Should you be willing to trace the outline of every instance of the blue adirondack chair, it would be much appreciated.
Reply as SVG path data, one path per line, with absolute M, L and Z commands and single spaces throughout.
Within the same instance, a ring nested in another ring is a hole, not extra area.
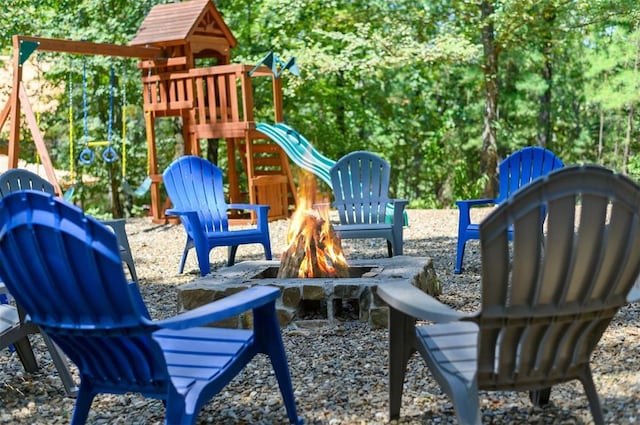
M 489 199 L 481 199 L 456 201 L 459 211 L 459 217 L 457 251 L 454 274 L 461 274 L 466 242 L 473 239 L 479 239 L 479 224 L 471 222 L 471 207 L 484 206 L 501 203 L 511 196 L 516 190 L 536 179 L 547 174 L 553 170 L 564 166 L 563 162 L 553 153 L 549 150 L 541 147 L 526 147 L 511 154 L 499 164 L 499 193 L 497 198 Z M 509 232 L 510 238 L 513 232 Z
M 71 424 L 84 424 L 96 394 L 136 392 L 166 402 L 166 424 L 193 424 L 202 406 L 236 376 L 257 353 L 267 354 L 271 359 L 290 422 L 299 424 L 287 362 L 275 309 L 280 290 L 273 287 L 257 286 L 165 320 L 151 320 L 137 286 L 125 279 L 115 235 L 98 221 L 86 215 L 78 208 L 50 195 L 33 191 L 18 191 L 0 200 L 0 275 L 10 292 L 36 325 L 49 335 L 78 367 L 81 381 Z M 254 330 L 208 327 L 204 326 L 230 317 L 252 309 Z
M 348 154 L 339 159 L 330 170 L 334 200 L 332 206 L 337 208 L 340 221 L 340 225 L 335 226 L 335 231 L 341 239 L 376 238 L 387 239 L 388 256 L 403 255 L 403 241 L 404 209 L 408 203 L 407 199 L 389 199 L 388 194 L 390 174 L 390 164 L 382 158 L 368 151 L 356 151 Z M 386 212 L 390 205 L 393 209 L 393 219 L 389 224 L 386 219 Z
M 25 169 L 19 169 L 17 168 L 8 170 L 0 175 L 0 196 L 4 196 L 12 192 L 19 190 L 31 189 L 45 192 L 51 194 L 55 194 L 55 189 L 52 184 L 37 174 Z M 119 245 L 121 259 L 127 266 L 133 281 L 138 282 L 138 279 L 125 227 L 126 221 L 123 219 L 111 219 L 109 220 L 101 220 L 102 223 L 110 227 L 116 235 Z
M 184 156 L 171 163 L 163 173 L 163 179 L 167 193 L 173 204 L 173 208 L 166 210 L 166 214 L 179 216 L 187 234 L 187 239 L 179 267 L 179 273 L 183 272 L 188 250 L 195 248 L 201 274 L 205 275 L 210 272 L 209 253 L 214 247 L 229 246 L 227 266 L 234 265 L 236 252 L 239 245 L 258 243 L 263 245 L 266 259 L 271 261 L 272 257 L 268 225 L 268 205 L 238 204 L 226 204 L 223 188 L 223 175 L 221 169 L 210 162 L 197 156 Z M 229 226 L 227 213 L 231 209 L 255 210 L 257 226 L 249 229 L 229 230 Z

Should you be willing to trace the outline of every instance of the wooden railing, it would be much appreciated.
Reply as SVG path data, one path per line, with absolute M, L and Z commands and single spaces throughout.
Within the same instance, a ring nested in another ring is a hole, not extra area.
M 144 109 L 160 116 L 182 115 L 185 110 L 191 110 L 191 125 L 199 138 L 243 137 L 245 130 L 255 128 L 254 118 L 253 89 L 249 73 L 254 67 L 249 65 L 234 64 L 192 69 L 188 71 L 169 72 L 169 71 L 143 77 Z M 273 75 L 265 69 L 252 74 L 256 76 L 264 76 Z M 280 93 L 274 93 L 274 102 L 279 99 Z

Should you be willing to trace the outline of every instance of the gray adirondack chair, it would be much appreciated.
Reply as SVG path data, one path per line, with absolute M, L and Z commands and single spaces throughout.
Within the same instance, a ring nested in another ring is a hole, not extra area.
M 38 175 L 25 169 L 10 169 L 0 175 L 0 197 L 4 197 L 9 193 L 19 190 L 29 189 L 41 191 L 55 195 L 55 189 L 53 185 Z M 126 264 L 133 281 L 138 283 L 138 278 L 136 273 L 135 266 L 127 236 L 124 219 L 114 219 L 110 220 L 101 220 L 102 223 L 109 226 L 115 232 L 119 246 L 119 250 L 122 261 Z
M 410 285 L 379 285 L 378 294 L 390 307 L 390 419 L 399 417 L 404 376 L 409 356 L 416 350 L 423 356 L 434 378 L 453 402 L 458 421 L 464 424 L 481 424 L 478 391 L 529 391 L 532 402 L 539 405 L 548 404 L 552 385 L 578 379 L 583 385 L 595 423 L 605 423 L 590 366 L 591 354 L 618 309 L 632 300 L 630 294 L 640 270 L 640 187 L 629 179 L 598 166 L 572 166 L 551 173 L 522 188 L 502 204 L 479 225 L 482 260 L 482 305 L 479 311 L 469 314 L 456 311 Z M 415 325 L 416 319 L 436 322 L 431 325 Z M 509 234 L 512 228 L 514 237 L 511 244 Z
M 40 332 L 40 328 L 33 323 L 25 321 L 25 315 L 20 306 L 13 305 L 3 302 L 0 306 L 0 347 L 4 348 L 10 346 L 14 347 L 24 368 L 27 372 L 32 373 L 38 371 L 38 364 L 27 335 L 40 333 L 62 381 L 65 391 L 69 395 L 75 395 L 78 388 L 73 379 L 63 353 L 47 335 Z M 0 174 L 0 198 L 12 192 L 23 189 L 30 189 L 54 194 L 55 190 L 52 184 L 30 171 L 21 169 L 12 169 Z M 0 293 L 3 301 L 7 301 L 8 293 L 4 284 L 0 280 Z
M 390 174 L 390 164 L 382 158 L 368 151 L 355 151 L 344 156 L 337 161 L 330 170 L 334 200 L 332 206 L 337 209 L 340 221 L 339 225 L 335 226 L 335 231 L 341 239 L 386 238 L 389 257 L 396 255 L 403 255 L 403 238 L 404 210 L 409 201 L 402 199 L 390 199 L 388 195 Z M 386 219 L 386 212 L 388 208 L 393 208 L 393 218 L 389 224 Z

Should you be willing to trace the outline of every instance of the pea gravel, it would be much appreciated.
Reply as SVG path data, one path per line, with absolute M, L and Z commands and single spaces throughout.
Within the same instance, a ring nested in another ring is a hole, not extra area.
M 387 370 L 388 335 L 386 330 L 373 330 L 360 322 L 346 321 L 331 327 L 288 326 L 283 332 L 299 413 L 308 424 L 382 424 L 388 422 Z M 623 309 L 615 319 L 594 353 L 592 363 L 595 382 L 609 424 L 640 424 L 640 337 L 638 304 Z M 430 256 L 445 292 L 439 299 L 455 308 L 471 312 L 478 307 L 480 275 L 479 248 L 477 241 L 468 242 L 463 274 L 453 275 L 457 229 L 457 210 L 409 210 L 410 227 L 405 229 L 405 255 Z M 64 424 L 70 422 L 74 400 L 66 395 L 40 335 L 30 337 L 42 368 L 35 374 L 25 373 L 15 353 L 0 349 L 0 423 L 21 424 Z M 194 253 L 188 257 L 185 274 L 177 275 L 177 269 L 184 242 L 184 232 L 181 226 L 158 225 L 145 218 L 128 219 L 127 228 L 143 296 L 154 318 L 168 317 L 176 313 L 177 287 L 199 276 Z M 205 407 L 197 420 L 201 424 L 286 424 L 286 414 L 267 357 L 259 356 Z M 481 393 L 484 424 L 591 424 L 592 420 L 585 395 L 579 382 L 554 386 L 550 407 L 543 409 L 531 407 L 526 393 Z M 393 424 L 456 424 L 452 403 L 441 393 L 421 359 L 416 354 L 410 361 L 406 380 L 400 421 Z M 158 424 L 164 421 L 163 402 L 144 398 L 136 394 L 97 396 L 92 405 L 88 424 Z M 380 240 L 343 241 L 348 258 L 380 258 L 386 256 L 386 244 Z M 273 253 L 278 256 L 283 249 L 287 220 L 270 222 Z M 237 261 L 263 258 L 262 247 L 249 245 L 239 247 Z M 226 248 L 215 248 L 210 255 L 214 269 L 225 265 Z M 477 219 L 487 212 L 479 211 Z

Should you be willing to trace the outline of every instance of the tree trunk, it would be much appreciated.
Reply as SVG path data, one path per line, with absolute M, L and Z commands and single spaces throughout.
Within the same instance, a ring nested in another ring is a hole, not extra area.
M 219 143 L 220 139 L 207 139 L 207 160 L 216 165 L 220 165 L 218 163 L 218 153 Z
M 497 148 L 496 125 L 498 117 L 497 107 L 499 94 L 498 87 L 498 53 L 495 41 L 493 20 L 494 8 L 490 1 L 482 1 L 480 6 L 483 23 L 481 34 L 484 54 L 483 70 L 485 85 L 485 109 L 480 168 L 482 173 L 488 177 L 483 193 L 483 197 L 495 197 L 498 185 L 497 174 L 497 167 L 498 159 Z
M 556 17 L 555 12 L 552 8 L 546 8 L 544 12 L 545 33 L 542 42 L 542 53 L 543 61 L 542 76 L 546 86 L 544 93 L 540 97 L 540 111 L 538 117 L 538 146 L 546 147 L 551 142 L 551 131 L 552 127 L 551 120 L 551 105 L 553 81 L 553 60 L 552 56 L 553 52 L 553 38 L 551 33 L 554 23 Z
M 630 153 L 630 146 L 633 128 L 634 112 L 634 106 L 633 101 L 629 104 L 629 110 L 626 133 L 622 168 L 624 173 L 628 173 L 628 161 Z M 640 39 L 636 44 L 634 63 L 633 72 L 635 82 L 638 72 L 638 68 L 640 56 Z
M 602 107 L 600 107 L 599 114 L 599 128 L 598 143 L 597 162 L 602 165 L 603 142 L 604 126 L 604 111 Z

